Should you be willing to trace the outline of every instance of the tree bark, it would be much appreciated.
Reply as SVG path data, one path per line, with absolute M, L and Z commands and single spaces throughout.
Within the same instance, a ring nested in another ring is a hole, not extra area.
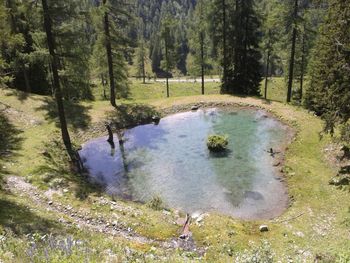
M 205 74 L 204 69 L 204 35 L 202 31 L 200 34 L 200 40 L 201 44 L 200 42 L 201 50 L 201 87 L 202 95 L 206 94 L 205 93 L 205 89 L 204 74 Z
M 296 23 L 298 8 L 298 0 L 295 0 L 294 8 L 293 21 L 292 43 L 290 60 L 289 71 L 288 89 L 287 92 L 287 102 L 291 102 L 292 93 L 292 89 L 294 72 L 294 66 L 295 54 L 296 42 L 297 32 Z
M 305 70 L 305 33 L 304 31 L 302 38 L 302 54 L 301 67 L 300 84 L 300 101 L 302 101 L 303 95 L 303 86 Z
M 166 62 L 166 84 L 167 98 L 169 98 L 170 97 L 168 76 L 169 74 L 169 62 L 168 45 L 168 41 L 169 40 L 165 39 L 165 54 L 166 58 L 165 56 Z
M 226 37 L 226 4 L 225 0 L 222 0 L 222 21 L 223 25 L 222 29 L 223 39 L 223 81 L 224 91 L 227 92 L 227 62 Z
M 64 107 L 63 103 L 58 71 L 58 58 L 55 52 L 55 42 L 54 37 L 52 33 L 52 23 L 47 2 L 47 0 L 42 0 L 42 5 L 44 16 L 44 25 L 46 33 L 48 47 L 51 58 L 51 67 L 52 71 L 53 79 L 54 92 L 56 101 L 60 124 L 62 138 L 67 151 L 69 155 L 73 162 L 77 162 L 75 154 L 73 151 L 69 133 L 68 130 L 65 115 Z
M 109 17 L 107 10 L 104 14 L 104 25 L 105 41 L 105 45 L 107 57 L 109 74 L 110 84 L 110 102 L 113 107 L 117 107 L 116 104 L 115 87 L 115 83 L 113 65 L 112 49 L 111 44 L 110 30 Z M 103 4 L 105 7 L 106 3 L 106 0 L 103 0 Z
M 265 83 L 264 98 L 267 99 L 267 95 L 268 81 L 269 70 L 270 58 L 270 49 L 268 49 L 267 56 L 266 66 L 265 79 Z
M 144 47 L 144 43 L 142 43 L 142 68 L 143 80 L 143 84 L 146 84 L 146 80 L 145 67 L 145 56 Z

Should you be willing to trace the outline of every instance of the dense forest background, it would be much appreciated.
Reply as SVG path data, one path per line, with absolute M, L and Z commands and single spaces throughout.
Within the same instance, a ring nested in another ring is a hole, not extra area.
M 220 76 L 222 83 L 221 93 L 252 95 L 261 95 L 261 81 L 266 77 L 265 92 L 267 88 L 267 79 L 274 76 L 284 76 L 288 102 L 302 103 L 308 108 L 327 120 L 327 130 L 333 133 L 335 124 L 340 123 L 345 126 L 349 119 L 349 35 L 349 4 L 344 0 L 245 0 L 137 0 L 133 1 L 115 0 L 59 0 L 37 1 L 5 0 L 0 3 L 0 85 L 30 92 L 47 95 L 55 93 L 52 55 L 48 48 L 48 39 L 45 33 L 43 2 L 47 3 L 52 32 L 55 44 L 54 48 L 63 100 L 93 100 L 92 89 L 98 84 L 111 87 L 111 96 L 119 98 L 128 96 L 129 77 L 147 79 L 164 77 L 199 76 Z

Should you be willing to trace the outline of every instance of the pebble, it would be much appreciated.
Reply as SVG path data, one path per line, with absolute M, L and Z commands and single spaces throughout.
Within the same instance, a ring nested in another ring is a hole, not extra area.
M 49 201 L 48 204 L 48 205 L 52 205 L 53 203 L 53 201 Z

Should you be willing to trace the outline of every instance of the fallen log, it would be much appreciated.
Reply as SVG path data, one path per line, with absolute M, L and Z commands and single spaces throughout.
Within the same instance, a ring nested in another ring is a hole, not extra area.
M 183 226 L 182 230 L 182 234 L 180 236 L 181 239 L 186 239 L 190 237 L 192 233 L 191 233 L 189 229 L 191 218 L 192 217 L 188 214 L 186 214 L 186 220 Z

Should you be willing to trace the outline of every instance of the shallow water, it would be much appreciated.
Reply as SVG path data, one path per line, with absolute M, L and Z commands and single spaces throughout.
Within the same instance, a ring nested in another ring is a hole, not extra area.
M 117 147 L 115 153 L 111 155 L 111 148 L 105 137 L 92 140 L 85 144 L 80 152 L 85 166 L 89 171 L 91 180 L 103 186 L 108 194 L 116 195 L 133 200 L 146 202 L 156 196 L 160 197 L 167 206 L 191 213 L 213 211 L 245 219 L 270 218 L 280 215 L 287 203 L 287 196 L 284 184 L 280 182 L 277 170 L 272 164 L 277 161 L 266 151 L 271 148 L 278 150 L 287 138 L 287 128 L 277 121 L 267 117 L 263 111 L 244 109 L 238 109 L 231 111 L 209 109 L 192 112 L 180 113 L 163 118 L 158 125 L 150 124 L 136 127 L 125 132 L 124 137 L 124 154 L 122 154 L 115 135 Z M 209 134 L 220 134 L 229 136 L 228 150 L 226 154 L 211 154 L 206 147 L 206 140 Z

